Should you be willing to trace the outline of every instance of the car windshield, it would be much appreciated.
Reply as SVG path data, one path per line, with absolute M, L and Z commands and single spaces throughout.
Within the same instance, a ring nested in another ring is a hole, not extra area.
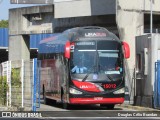
M 106 76 L 101 79 L 106 79 L 107 77 L 111 75 L 111 76 L 114 75 L 113 77 L 117 76 L 121 76 L 122 74 L 123 69 L 120 44 L 121 43 L 115 42 L 106 41 L 108 42 L 101 41 L 103 42 L 93 42 L 93 44 L 90 43 L 89 46 L 84 45 L 84 43 L 80 46 L 76 46 L 77 44 L 75 45 L 73 50 L 71 52 L 71 59 L 70 63 L 71 67 L 71 74 L 75 74 L 73 75 L 79 74 L 80 79 L 83 79 L 86 75 L 86 74 L 90 77 L 88 74 L 92 74 L 93 77 L 96 74 L 101 78 L 101 76 Z M 109 47 L 107 46 L 110 45 Z M 79 43 L 78 45 L 80 45 Z M 116 44 L 116 48 L 115 46 Z

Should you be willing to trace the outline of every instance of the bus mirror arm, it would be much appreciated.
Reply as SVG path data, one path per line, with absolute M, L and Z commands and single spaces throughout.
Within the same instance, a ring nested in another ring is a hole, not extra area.
M 70 41 L 67 41 L 65 47 L 65 58 L 68 58 L 69 60 L 70 56 Z
M 130 58 L 130 48 L 127 42 L 122 42 L 123 47 L 124 51 L 124 56 L 126 59 Z

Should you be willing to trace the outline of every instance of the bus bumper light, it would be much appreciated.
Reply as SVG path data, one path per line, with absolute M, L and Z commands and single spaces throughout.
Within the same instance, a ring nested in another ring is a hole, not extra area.
M 122 88 L 116 91 L 112 93 L 116 94 L 122 94 L 126 91 L 124 90 L 126 89 Z

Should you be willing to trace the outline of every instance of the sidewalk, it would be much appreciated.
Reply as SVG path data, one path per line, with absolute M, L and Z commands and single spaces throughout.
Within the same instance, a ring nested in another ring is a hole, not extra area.
M 7 111 L 9 109 L 6 107 L 0 107 L 0 111 Z
M 6 106 L 2 107 L 1 105 L 0 110 L 1 111 L 17 111 L 17 108 L 13 107 L 4 107 Z

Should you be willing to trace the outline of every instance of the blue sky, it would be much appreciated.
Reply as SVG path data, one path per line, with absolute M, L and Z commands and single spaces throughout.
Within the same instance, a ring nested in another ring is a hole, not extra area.
M 10 4 L 10 0 L 3 0 L 4 1 L 0 2 L 0 20 L 8 20 L 9 13 L 8 12 L 9 9 L 12 8 L 24 7 L 29 6 L 37 6 L 35 4 L 31 5 L 30 3 L 30 5 L 26 4 Z M 0 0 L 0 1 L 1 1 L 1 0 Z

